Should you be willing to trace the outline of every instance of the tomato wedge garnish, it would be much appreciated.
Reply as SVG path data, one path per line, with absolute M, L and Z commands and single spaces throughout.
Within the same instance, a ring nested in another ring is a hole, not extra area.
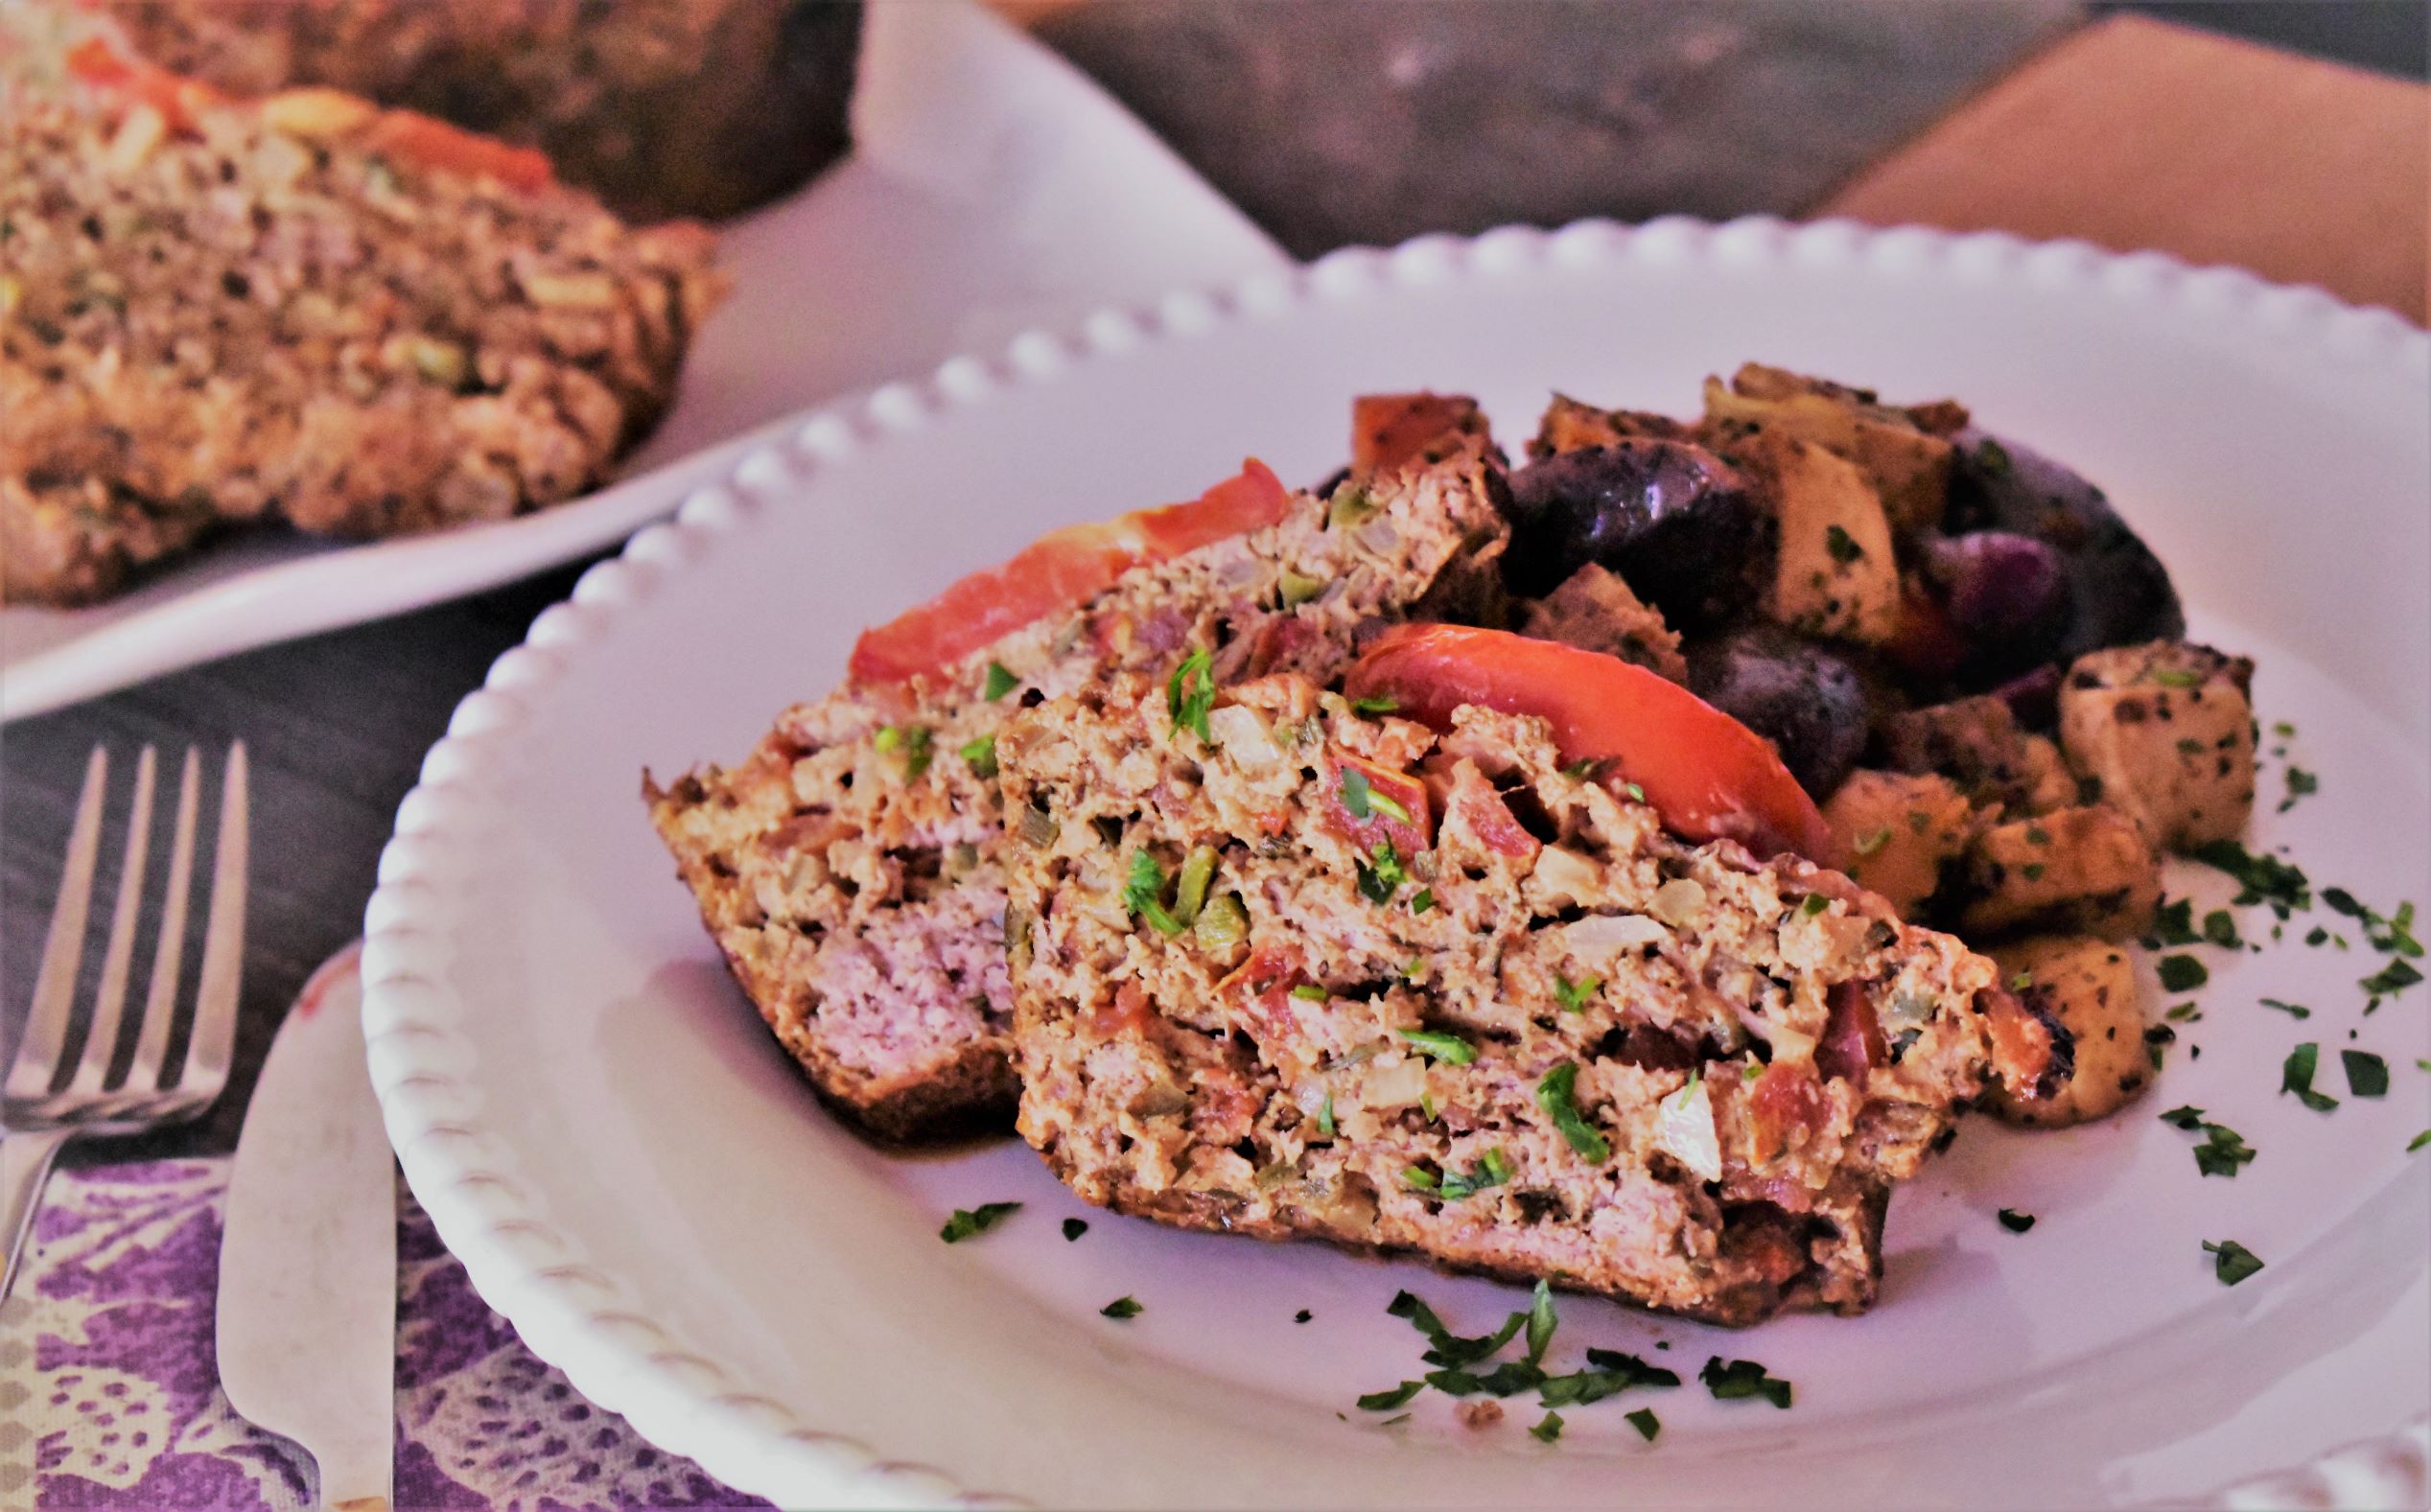
M 924 604 L 861 635 L 847 664 L 853 685 L 899 683 L 955 663 L 1027 624 L 1088 600 L 1134 566 L 1167 560 L 1206 545 L 1276 523 L 1286 512 L 1291 497 L 1266 464 L 1251 458 L 1238 476 L 1217 484 L 1195 501 L 1134 511 L 1109 522 L 1067 526 L 1049 533 L 1004 564 L 966 576 Z
M 88 36 L 71 49 L 65 59 L 70 74 L 82 82 L 132 103 L 152 106 L 172 129 L 190 129 L 197 112 L 226 102 L 226 97 L 212 86 L 125 56 L 101 36 Z
M 1353 666 L 1344 689 L 1353 698 L 1391 696 L 1403 715 L 1447 730 L 1456 708 L 1473 705 L 1547 719 L 1563 761 L 1598 760 L 1600 779 L 1616 791 L 1634 784 L 1672 831 L 1696 843 L 1728 836 L 1765 855 L 1790 851 L 1814 859 L 1830 855 L 1830 833 L 1815 806 L 1764 738 L 1683 688 L 1649 671 L 1601 653 L 1499 631 L 1446 625 L 1406 625 L 1390 631 Z
M 366 139 L 366 145 L 422 166 L 470 176 L 488 176 L 517 191 L 532 191 L 549 184 L 553 167 L 545 153 L 464 129 L 444 121 L 413 111 L 393 109 L 381 112 Z

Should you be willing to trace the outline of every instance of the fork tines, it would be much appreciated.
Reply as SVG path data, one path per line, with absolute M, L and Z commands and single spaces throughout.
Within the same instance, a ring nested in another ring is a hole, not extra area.
M 180 1063 L 173 1072 L 167 1064 L 177 1011 L 200 808 L 201 760 L 190 748 L 182 764 L 166 882 L 153 905 L 158 921 L 150 977 L 130 1062 L 113 1079 L 139 924 L 144 914 L 158 762 L 152 747 L 141 752 L 129 803 L 124 853 L 98 980 L 84 1014 L 74 1009 L 109 788 L 107 753 L 97 747 L 89 760 L 26 1026 L 5 1082 L 6 1126 L 18 1130 L 67 1125 L 137 1127 L 197 1115 L 214 1101 L 227 1079 L 237 1019 L 247 857 L 246 752 L 241 741 L 230 748 L 224 766 L 201 960 Z M 71 1057 L 72 1031 L 82 1022 L 81 1053 Z

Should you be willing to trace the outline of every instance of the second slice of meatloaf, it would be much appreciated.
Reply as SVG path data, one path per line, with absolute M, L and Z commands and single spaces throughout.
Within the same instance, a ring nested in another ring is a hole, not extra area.
M 1021 714 L 1001 734 L 1022 1133 L 1086 1199 L 1189 1227 L 1415 1251 L 1450 1267 L 1554 1283 L 1731 1325 L 1801 1305 L 1859 1312 L 1876 1297 L 1889 1186 L 1914 1174 L 1991 1072 L 1998 968 L 1953 938 L 1912 927 L 1841 875 L 1789 856 L 1762 863 L 1733 840 L 1695 846 L 1667 834 L 1655 811 L 1563 767 L 1542 721 L 1463 706 L 1450 733 L 1360 712 L 1304 678 L 1281 674 L 1227 688 L 1205 720 L 1211 740 L 1175 730 L 1164 689 L 1133 680 Z
M 235 103 L 85 49 L 79 66 L 103 78 L 54 97 L 13 84 L 0 112 L 0 226 L 7 227 L 0 323 L 0 599 L 67 604 L 95 600 L 224 524 L 278 519 L 316 534 L 383 536 L 501 519 L 571 499 L 601 483 L 668 404 L 691 334 L 723 291 L 707 231 L 686 222 L 635 230 L 582 194 L 549 181 L 545 159 L 325 90 Z
M 1021 628 L 913 686 L 850 686 L 787 711 L 745 762 L 645 788 L 654 821 L 740 984 L 830 1104 L 876 1132 L 898 1140 L 929 1137 L 1009 1119 L 1017 1090 L 1006 1037 L 1012 1001 L 1005 969 L 1000 818 L 993 738 L 1011 711 L 1129 667 L 1169 667 L 1193 647 L 1210 650 L 1216 679 L 1284 667 L 1330 678 L 1349 662 L 1361 629 L 1404 619 L 1416 605 L 1487 572 L 1505 539 L 1487 463 L 1467 460 L 1320 497 L 1297 495 L 1278 524 L 1132 570 L 1095 597 Z

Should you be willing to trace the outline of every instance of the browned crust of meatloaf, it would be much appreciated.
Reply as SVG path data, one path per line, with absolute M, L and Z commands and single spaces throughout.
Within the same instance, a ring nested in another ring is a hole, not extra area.
M 725 217 L 793 188 L 846 150 L 861 7 L 844 0 L 617 0 L 613 5 L 570 5 L 561 0 L 348 0 L 339 6 L 286 0 L 111 0 L 103 8 L 123 26 L 138 53 L 164 67 L 247 96 L 306 84 L 330 86 L 450 119 L 478 131 L 546 151 L 564 175 L 629 215 Z
M 995 779 L 967 757 L 1023 702 L 1063 694 L 1122 668 L 1169 668 L 1192 646 L 1210 649 L 1220 677 L 1286 666 L 1331 678 L 1347 663 L 1360 632 L 1389 623 L 1464 578 L 1489 575 L 1506 535 L 1488 494 L 1488 463 L 1474 459 L 1366 486 L 1375 512 L 1332 529 L 1327 500 L 1300 494 L 1280 524 L 1133 571 L 1089 603 L 1034 624 L 910 688 L 848 687 L 786 712 L 745 762 L 643 787 L 654 822 L 740 984 L 830 1105 L 892 1138 L 923 1139 L 1008 1117 L 1013 1083 L 1008 1035 L 1013 997 L 1003 970 L 999 803 Z M 1285 577 L 1333 585 L 1313 600 L 1282 607 Z M 991 665 L 1006 667 L 1017 689 L 992 703 L 984 694 Z
M 593 489 L 667 405 L 691 334 L 720 292 L 707 232 L 687 224 L 630 230 L 582 193 L 550 185 L 530 191 L 390 160 L 359 136 L 377 113 L 337 98 L 199 110 L 191 130 L 175 129 L 149 106 L 23 98 L 0 119 L 0 219 L 9 225 L 7 277 L 0 291 L 0 598 L 67 604 L 99 598 L 224 524 L 276 519 L 311 532 L 375 537 L 510 517 Z
M 1732 1325 L 1802 1305 L 1860 1312 L 1877 1294 L 1888 1185 L 1912 1175 L 1983 1082 L 1989 1051 L 1983 1006 L 1997 969 L 1952 938 L 1904 925 L 1884 901 L 1793 857 L 1761 864 L 1732 841 L 1695 847 L 1665 834 L 1653 811 L 1561 768 L 1542 722 L 1468 708 L 1443 737 L 1397 718 L 1365 719 L 1302 679 L 1281 675 L 1234 686 L 1211 716 L 1214 744 L 1177 736 L 1155 686 L 1119 679 L 1019 716 L 999 738 L 1008 808 L 1039 812 L 1006 846 L 1024 1135 L 1085 1199 L 1193 1226 L 1415 1252 L 1453 1268 L 1532 1278 Z M 1344 836 L 1327 774 L 1346 758 L 1422 779 L 1440 820 L 1432 845 L 1395 858 L 1411 874 L 1377 893 L 1382 859 Z M 1209 895 L 1244 908 L 1246 938 L 1150 929 L 1124 894 L 1143 853 L 1170 875 L 1203 846 L 1217 861 Z M 1825 1060 L 1839 994 L 1853 989 L 1904 1035 L 1898 1057 L 1850 1070 Z M 1563 1133 L 1536 1091 L 1561 1063 L 1575 1066 L 1577 1105 L 1611 1152 L 1594 1160 Z M 1501 1163 L 1506 1174 L 1452 1199 L 1412 1182 L 1475 1175 Z M 1431 1057 L 1410 1034 L 1457 1035 L 1469 1058 Z M 1701 1119 L 1711 1143 L 1680 1138 Z

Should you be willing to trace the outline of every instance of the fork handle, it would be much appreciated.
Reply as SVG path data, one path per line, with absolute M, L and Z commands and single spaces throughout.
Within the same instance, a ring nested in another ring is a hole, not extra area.
M 31 1132 L 11 1132 L 0 1138 L 0 1236 L 5 1236 L 5 1264 L 0 1266 L 0 1303 L 11 1295 L 40 1196 L 58 1151 L 73 1135 L 73 1130 L 56 1129 Z

